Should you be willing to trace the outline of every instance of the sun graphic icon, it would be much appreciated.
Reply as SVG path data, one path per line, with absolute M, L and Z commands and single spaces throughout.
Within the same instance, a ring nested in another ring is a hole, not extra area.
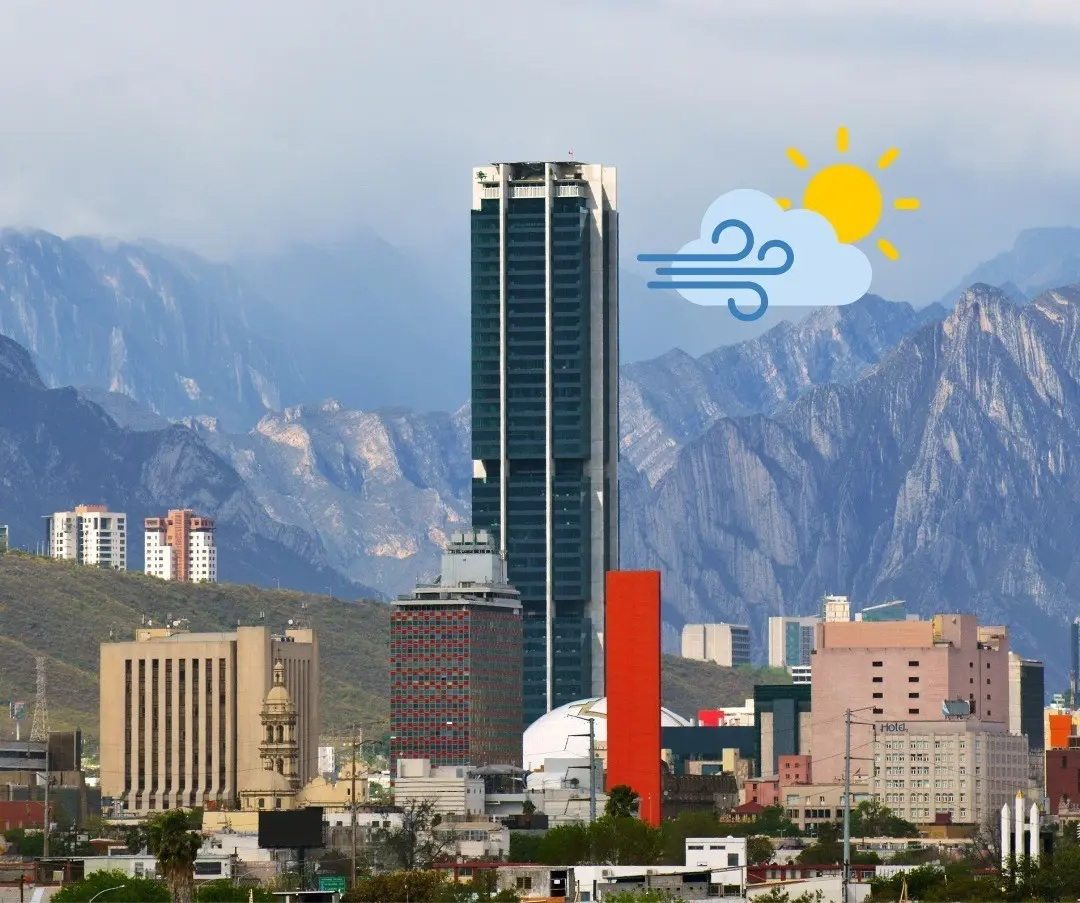
M 840 243 L 855 243 L 871 235 L 880 220 L 884 204 L 882 192 L 873 175 L 859 166 L 847 163 L 838 163 L 826 167 L 815 173 L 807 184 L 802 201 L 803 208 L 815 211 L 824 217 L 833 225 Z M 918 198 L 896 198 L 892 203 L 896 210 L 916 210 L 920 206 Z M 885 171 L 897 158 L 900 152 L 894 147 L 886 151 L 878 160 L 878 168 Z M 877 244 L 882 253 L 891 260 L 897 260 L 900 254 L 888 240 L 879 237 Z M 794 147 L 787 150 L 788 158 L 800 169 L 806 169 L 809 164 L 801 152 Z M 837 151 L 844 154 L 848 149 L 848 130 L 841 126 L 837 132 Z M 777 201 L 784 210 L 792 206 L 790 199 L 780 197 Z

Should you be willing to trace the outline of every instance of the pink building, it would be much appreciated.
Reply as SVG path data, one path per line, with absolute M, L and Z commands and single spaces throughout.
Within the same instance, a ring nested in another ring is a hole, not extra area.
M 818 624 L 817 648 L 812 657 L 812 725 L 814 776 L 819 783 L 844 780 L 844 710 L 852 709 L 852 774 L 854 780 L 866 780 L 872 769 L 873 725 L 880 734 L 919 733 L 920 722 L 944 722 L 943 701 L 961 699 L 969 702 L 972 720 L 1007 727 L 1009 719 L 1008 640 L 1004 627 L 980 628 L 975 615 L 939 615 L 928 621 L 864 622 L 834 622 Z
M 781 799 L 780 780 L 774 776 L 769 778 L 752 779 L 745 782 L 745 803 L 756 803 L 765 807 L 779 805 Z
M 791 786 L 813 784 L 811 756 L 807 755 L 779 755 L 778 760 L 779 773 L 778 777 L 782 789 Z

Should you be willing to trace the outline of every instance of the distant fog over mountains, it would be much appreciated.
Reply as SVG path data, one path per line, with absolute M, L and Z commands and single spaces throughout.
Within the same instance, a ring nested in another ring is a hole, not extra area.
M 1080 229 L 1030 230 L 939 304 L 920 309 L 870 296 L 850 306 L 824 309 L 721 348 L 698 311 L 664 310 L 624 273 L 621 396 L 622 566 L 662 569 L 668 646 L 684 622 L 706 619 L 748 622 L 760 648 L 768 615 L 810 613 L 824 592 L 849 593 L 858 607 L 900 597 L 921 614 L 966 609 L 1011 627 L 1019 650 L 1048 660 L 1052 686 L 1064 670 L 1063 625 L 1080 612 L 1072 542 L 1080 512 L 1080 284 Z M 37 541 L 41 513 L 80 502 L 106 501 L 138 518 L 165 505 L 190 504 L 222 522 L 222 576 L 270 585 L 278 578 L 315 590 L 393 595 L 434 574 L 445 537 L 469 524 L 468 282 L 443 283 L 406 254 L 363 234 L 337 246 L 299 247 L 226 266 L 150 242 L 130 244 L 10 231 L 0 233 L 0 332 L 14 341 L 0 343 L 0 522 L 12 523 L 15 544 Z M 689 329 L 697 334 L 690 349 L 670 348 Z

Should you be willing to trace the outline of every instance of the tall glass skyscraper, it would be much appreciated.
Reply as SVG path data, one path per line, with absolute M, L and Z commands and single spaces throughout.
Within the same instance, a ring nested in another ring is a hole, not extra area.
M 560 704 L 603 692 L 603 640 L 605 571 L 618 567 L 618 231 L 615 168 L 572 162 L 496 163 L 473 169 L 472 214 L 472 443 L 474 466 L 472 498 L 474 527 L 491 531 L 507 556 L 509 582 L 520 591 L 524 637 L 524 718 L 526 725 Z

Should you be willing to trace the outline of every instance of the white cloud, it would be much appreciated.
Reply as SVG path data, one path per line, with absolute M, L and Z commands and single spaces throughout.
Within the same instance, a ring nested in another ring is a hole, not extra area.
M 858 247 L 840 243 L 831 224 L 818 213 L 803 209 L 783 211 L 772 197 L 753 189 L 740 189 L 723 194 L 710 205 L 702 220 L 699 238 L 681 247 L 679 255 L 730 255 L 730 261 L 683 261 L 655 264 L 662 268 L 724 271 L 720 273 L 662 274 L 656 281 L 662 284 L 668 278 L 686 287 L 688 283 L 754 283 L 767 295 L 768 306 L 781 307 L 840 305 L 851 303 L 863 296 L 870 286 L 872 275 L 869 259 Z M 696 305 L 725 306 L 732 297 L 740 311 L 747 315 L 759 308 L 759 290 L 748 287 L 713 287 L 703 288 L 679 287 L 677 292 Z M 719 225 L 734 220 L 749 226 L 750 236 L 734 224 L 718 232 Z M 789 254 L 780 242 L 792 249 Z M 753 270 L 777 271 L 760 273 Z

